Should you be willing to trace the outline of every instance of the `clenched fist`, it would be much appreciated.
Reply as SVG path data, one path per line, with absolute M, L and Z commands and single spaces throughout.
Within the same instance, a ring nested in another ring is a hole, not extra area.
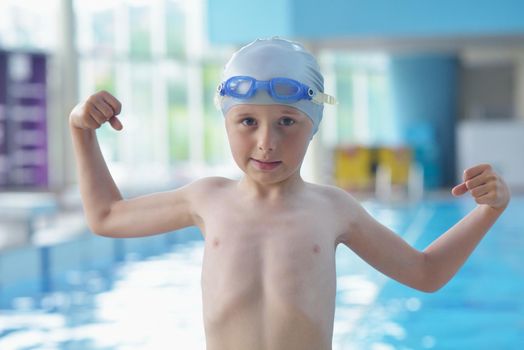
M 510 195 L 508 187 L 503 180 L 492 168 L 489 164 L 482 164 L 470 168 L 464 171 L 463 178 L 464 182 L 456 186 L 452 190 L 452 194 L 455 196 L 459 196 L 469 191 L 473 197 L 476 203 L 488 205 L 494 208 L 501 209 L 505 208 L 508 204 L 510 197 Z
M 123 126 L 120 120 L 116 117 L 121 111 L 121 103 L 116 98 L 106 91 L 100 91 L 90 96 L 83 102 L 74 107 L 70 115 L 70 124 L 75 127 L 86 130 L 91 130 L 98 129 L 103 124 L 108 121 L 115 130 L 121 130 Z

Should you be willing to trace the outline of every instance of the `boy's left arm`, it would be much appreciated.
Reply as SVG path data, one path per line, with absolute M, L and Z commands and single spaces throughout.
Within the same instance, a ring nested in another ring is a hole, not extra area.
M 449 281 L 463 264 L 477 245 L 507 206 L 509 201 L 509 191 L 505 183 L 493 170 L 489 165 L 482 164 L 468 169 L 464 173 L 464 182 L 453 188 L 452 193 L 456 196 L 469 192 L 479 205 L 475 209 L 436 240 L 422 252 L 413 248 L 400 237 L 374 219 L 362 209 L 353 206 L 353 212 L 358 213 L 350 231 L 339 239 L 366 261 L 385 274 L 405 284 L 417 289 L 429 292 L 437 290 Z
M 501 177 L 496 174 L 489 164 L 481 164 L 464 171 L 463 182 L 452 189 L 452 195 L 457 196 L 470 192 L 478 206 L 471 212 L 425 249 L 426 262 L 429 271 L 440 287 L 450 280 L 464 263 L 474 249 L 509 204 L 510 196 L 509 189 Z

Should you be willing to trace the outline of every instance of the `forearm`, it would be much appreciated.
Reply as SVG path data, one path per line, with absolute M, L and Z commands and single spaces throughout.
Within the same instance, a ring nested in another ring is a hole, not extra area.
M 502 213 L 503 209 L 495 209 L 487 205 L 479 205 L 475 209 L 436 240 L 429 246 L 423 252 L 425 260 L 425 271 L 424 275 L 427 276 L 426 284 L 428 285 L 428 290 L 437 290 L 448 282 L 456 273 L 473 251 L 478 244 Z
M 75 127 L 70 124 L 70 128 L 75 155 L 78 180 L 85 214 L 89 227 L 95 231 L 100 227 L 103 220 L 108 214 L 113 203 L 122 199 L 121 195 L 110 173 L 102 155 L 96 136 L 96 130 L 85 130 Z

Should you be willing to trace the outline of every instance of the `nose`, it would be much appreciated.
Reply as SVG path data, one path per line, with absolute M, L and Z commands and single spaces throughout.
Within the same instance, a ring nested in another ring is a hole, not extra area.
M 259 128 L 258 141 L 258 150 L 265 152 L 271 152 L 276 149 L 277 139 L 278 136 L 271 126 L 267 125 Z

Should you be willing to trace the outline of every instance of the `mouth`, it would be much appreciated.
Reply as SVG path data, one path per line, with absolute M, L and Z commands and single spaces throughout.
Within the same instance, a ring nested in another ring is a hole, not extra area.
M 252 158 L 250 158 L 253 163 L 255 166 L 256 167 L 261 170 L 272 170 L 279 166 L 282 162 L 283 161 L 262 161 Z

